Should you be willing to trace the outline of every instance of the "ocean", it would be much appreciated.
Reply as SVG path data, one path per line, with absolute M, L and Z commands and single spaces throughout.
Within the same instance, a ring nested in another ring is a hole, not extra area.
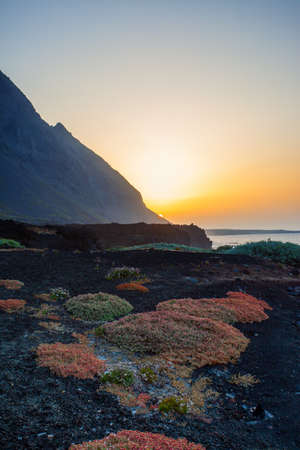
M 294 243 L 300 245 L 300 233 L 293 233 L 255 234 L 226 235 L 212 235 L 207 232 L 207 236 L 212 240 L 214 249 L 220 246 L 225 245 L 233 245 L 242 244 L 250 242 L 258 242 L 258 241 L 271 239 L 273 241 L 289 242 Z

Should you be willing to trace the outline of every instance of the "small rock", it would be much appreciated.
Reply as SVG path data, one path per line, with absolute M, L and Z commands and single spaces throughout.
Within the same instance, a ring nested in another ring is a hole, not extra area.
M 202 417 L 202 415 L 199 419 L 203 422 L 209 424 L 211 424 L 213 421 L 213 419 L 208 417 Z
M 265 411 L 261 404 L 257 404 L 257 406 L 251 409 L 252 415 L 254 416 L 262 419 L 265 418 Z
M 235 397 L 235 394 L 231 393 L 226 393 L 226 397 L 232 399 L 236 398 Z

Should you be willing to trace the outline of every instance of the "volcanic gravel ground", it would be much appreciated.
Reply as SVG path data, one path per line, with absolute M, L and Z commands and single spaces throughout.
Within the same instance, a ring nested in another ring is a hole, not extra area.
M 230 256 L 152 251 L 75 253 L 47 251 L 42 252 L 26 251 L 0 251 L 0 278 L 21 280 L 25 284 L 22 289 L 13 291 L 0 287 L 0 299 L 17 298 L 27 300 L 25 311 L 12 314 L 0 312 L 1 348 L 0 352 L 1 370 L 0 393 L 0 449 L 68 449 L 71 443 L 99 439 L 110 433 L 125 429 L 155 432 L 176 438 L 185 437 L 190 441 L 202 443 L 208 449 L 300 449 L 299 424 L 300 373 L 299 356 L 299 323 L 300 279 L 298 269 L 257 260 L 244 256 Z M 252 341 L 236 365 L 205 367 L 194 372 L 194 376 L 210 376 L 213 381 L 212 387 L 220 393 L 219 399 L 205 417 L 185 416 L 165 418 L 157 412 L 135 416 L 131 409 L 120 405 L 116 396 L 100 391 L 97 380 L 79 380 L 73 377 L 63 378 L 50 374 L 49 369 L 37 367 L 34 350 L 41 342 L 75 342 L 71 331 L 82 332 L 92 328 L 85 323 L 71 319 L 65 310 L 62 301 L 54 302 L 64 330 L 60 332 L 51 332 L 39 326 L 40 319 L 33 317 L 29 307 L 39 307 L 43 302 L 35 298 L 35 294 L 48 292 L 55 287 L 69 288 L 71 295 L 102 291 L 120 295 L 132 304 L 135 312 L 153 311 L 158 302 L 172 298 L 222 297 L 230 290 L 242 290 L 268 302 L 274 309 L 267 314 L 271 317 L 264 322 L 237 326 Z M 122 265 L 137 267 L 151 280 L 148 293 L 125 291 L 118 293 L 115 282 L 105 280 L 105 275 L 111 267 Z M 251 373 L 262 381 L 250 388 L 237 387 L 225 381 L 229 373 Z

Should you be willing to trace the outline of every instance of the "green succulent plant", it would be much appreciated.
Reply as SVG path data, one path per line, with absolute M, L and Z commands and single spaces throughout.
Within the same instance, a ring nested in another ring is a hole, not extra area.
M 167 414 L 171 412 L 175 412 L 180 414 L 182 415 L 187 413 L 187 404 L 184 400 L 174 397 L 171 396 L 164 399 L 158 404 L 158 408 L 161 413 Z
M 125 369 L 115 369 L 101 376 L 99 380 L 101 384 L 110 383 L 120 385 L 122 385 L 126 387 L 131 386 L 134 382 L 134 377 L 133 373 L 129 370 Z
M 125 300 L 115 295 L 101 292 L 93 294 L 87 294 L 79 295 L 68 300 L 65 305 L 66 309 L 75 317 L 87 321 L 100 321 L 102 322 L 111 321 L 127 314 L 133 309 L 132 305 Z
M 110 270 L 107 274 L 105 278 L 108 280 L 123 280 L 130 279 L 135 278 L 133 279 L 137 279 L 141 278 L 140 269 L 132 267 L 122 266 L 124 267 L 115 267 L 111 269 Z
M 155 383 L 157 380 L 157 375 L 153 370 L 151 367 L 144 367 L 139 370 L 139 374 L 143 380 L 144 381 L 149 384 Z

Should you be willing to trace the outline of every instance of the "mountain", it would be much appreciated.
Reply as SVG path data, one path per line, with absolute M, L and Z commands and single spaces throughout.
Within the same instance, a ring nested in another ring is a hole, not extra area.
M 52 127 L 43 120 L 26 97 L 11 81 L 4 73 L 0 71 L 0 219 L 12 218 L 21 221 L 39 224 L 46 223 L 108 223 L 112 222 L 125 223 L 143 222 L 150 223 L 167 223 L 146 207 L 140 193 L 123 177 L 99 156 L 82 144 L 60 123 Z

